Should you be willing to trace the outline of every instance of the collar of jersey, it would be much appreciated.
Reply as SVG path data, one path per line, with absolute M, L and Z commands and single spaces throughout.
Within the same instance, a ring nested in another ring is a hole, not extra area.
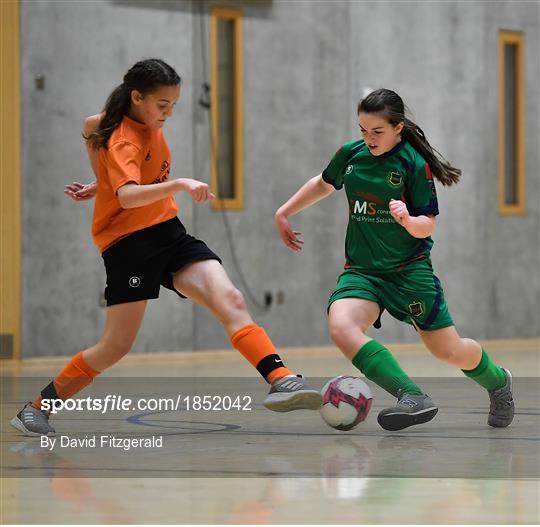
M 124 114 L 124 118 L 129 125 L 133 128 L 143 131 L 143 130 L 147 130 L 150 128 L 149 125 L 136 121 Z
M 382 154 L 378 156 L 372 156 L 380 159 L 385 159 L 393 155 L 401 150 L 405 145 L 405 141 L 402 139 L 398 144 L 389 151 Z

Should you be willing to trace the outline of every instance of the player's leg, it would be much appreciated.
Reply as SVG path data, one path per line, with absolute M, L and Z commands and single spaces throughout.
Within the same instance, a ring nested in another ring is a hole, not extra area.
M 482 348 L 476 341 L 460 337 L 457 332 L 455 326 L 450 326 L 439 329 L 426 331 L 418 328 L 418 332 L 426 346 L 432 354 L 440 360 L 458 367 L 464 370 L 473 370 L 480 362 L 482 354 Z M 503 375 L 501 380 L 505 380 Z
M 94 346 L 83 351 L 83 355 L 87 363 L 94 369 L 100 372 L 112 366 L 130 351 L 140 328 L 144 315 L 147 302 L 145 300 L 114 305 L 107 308 L 107 315 L 104 333 L 99 342 Z
M 139 301 L 114 305 L 107 308 L 107 314 L 105 328 L 103 335 L 97 344 L 78 353 L 41 392 L 35 400 L 28 404 L 11 420 L 11 424 L 26 435 L 34 436 L 45 435 L 54 435 L 55 431 L 48 422 L 49 411 L 42 409 L 42 400 L 68 399 L 83 389 L 100 373 L 118 361 L 129 352 L 139 330 L 145 311 L 146 301 Z
M 331 295 L 328 303 L 329 329 L 331 338 L 338 347 L 366 377 L 372 380 L 388 392 L 397 397 L 399 393 L 423 394 L 422 390 L 412 382 L 386 347 L 367 336 L 366 332 L 371 325 L 375 325 L 382 313 L 383 299 L 381 295 L 384 284 L 384 280 L 378 277 L 359 272 L 348 268 L 339 277 L 335 291 Z
M 329 326 L 331 338 L 338 347 L 366 377 L 377 384 L 391 394 L 398 398 L 397 406 L 381 411 L 378 417 L 379 425 L 388 430 L 398 430 L 412 425 L 426 422 L 432 419 L 437 413 L 437 409 L 431 400 L 406 374 L 390 351 L 383 345 L 367 336 L 365 332 L 378 319 L 380 312 L 380 307 L 376 302 L 360 298 L 341 298 L 332 302 L 329 311 Z
M 309 387 L 301 377 L 294 376 L 284 365 L 273 344 L 263 328 L 254 323 L 248 311 L 242 294 L 231 281 L 222 265 L 215 259 L 190 263 L 173 274 L 173 283 L 176 290 L 209 310 L 222 323 L 233 345 L 258 371 L 272 386 L 270 393 L 264 403 L 267 408 L 277 411 L 286 411 L 303 408 L 316 409 L 321 405 L 322 399 L 319 392 Z
M 360 349 L 372 339 L 366 335 L 366 331 L 373 325 L 378 318 L 380 313 L 380 307 L 376 302 L 361 298 L 347 297 L 336 300 L 330 305 L 328 315 L 329 331 L 331 339 L 347 358 L 352 361 L 359 352 Z
M 488 390 L 491 404 L 488 419 L 488 425 L 496 427 L 506 427 L 512 422 L 514 414 L 514 403 L 512 393 L 512 379 L 510 371 L 495 364 L 489 356 L 476 341 L 466 338 L 461 338 L 457 332 L 455 326 L 451 326 L 431 331 L 419 330 L 420 335 L 424 343 L 431 353 L 441 360 L 458 367 L 470 378 Z
M 222 324 L 228 335 L 231 336 L 246 325 L 253 324 L 253 320 L 247 310 L 243 295 L 233 284 L 222 265 L 216 260 L 204 260 L 190 263 L 173 274 L 173 282 L 175 289 L 187 297 L 208 309 Z

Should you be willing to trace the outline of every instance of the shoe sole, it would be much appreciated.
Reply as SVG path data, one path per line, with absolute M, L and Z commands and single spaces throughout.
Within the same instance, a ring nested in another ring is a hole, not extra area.
M 507 427 L 512 423 L 514 416 L 515 409 L 513 406 L 512 411 L 512 415 L 506 420 L 502 421 L 500 420 L 496 421 L 494 417 L 493 418 L 490 413 L 488 416 L 488 425 L 495 428 L 503 428 Z M 512 401 L 513 399 L 513 381 L 511 372 L 507 368 L 502 368 L 506 373 L 510 385 L 509 388 L 512 395 Z
M 401 413 L 379 414 L 377 420 L 380 426 L 384 429 L 390 431 L 397 431 L 415 425 L 422 424 L 428 422 L 434 418 L 438 411 L 438 407 L 433 407 L 414 413 Z
M 37 432 L 33 432 L 27 429 L 19 418 L 16 415 L 10 422 L 11 425 L 26 436 L 33 437 L 39 437 L 43 436 L 52 437 L 57 434 L 53 431 L 46 434 L 42 434 Z
M 286 412 L 303 409 L 312 410 L 318 410 L 322 405 L 322 397 L 320 393 L 316 391 L 293 394 L 287 393 L 276 393 L 269 395 L 263 404 L 268 409 L 277 412 Z

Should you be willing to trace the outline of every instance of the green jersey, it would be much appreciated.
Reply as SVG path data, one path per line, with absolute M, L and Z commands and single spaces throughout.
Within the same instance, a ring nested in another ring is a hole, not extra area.
M 431 237 L 421 239 L 411 236 L 404 227 L 395 222 L 389 210 L 389 201 L 392 199 L 404 201 L 411 216 L 430 215 L 438 215 L 438 205 L 435 187 L 429 166 L 419 153 L 406 141 L 402 141 L 390 151 L 378 156 L 372 155 L 363 139 L 344 144 L 338 151 L 322 174 L 323 180 L 340 190 L 344 185 L 349 205 L 349 219 L 345 243 L 346 268 L 352 268 L 364 272 L 393 272 L 401 270 L 414 261 L 428 258 L 433 242 Z

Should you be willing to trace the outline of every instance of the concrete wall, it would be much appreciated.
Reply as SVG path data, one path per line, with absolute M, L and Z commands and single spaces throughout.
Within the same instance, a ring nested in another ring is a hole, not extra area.
M 249 288 L 261 304 L 265 292 L 284 292 L 284 303 L 262 312 L 251 305 L 253 316 L 281 346 L 327 345 L 326 301 L 342 268 L 347 209 L 342 191 L 293 218 L 294 227 L 303 232 L 306 243 L 302 254 L 293 254 L 281 246 L 273 225 L 273 211 L 309 178 L 321 171 L 341 143 L 358 135 L 355 107 L 365 88 L 389 87 L 401 94 L 432 143 L 465 172 L 458 187 L 439 190 L 441 212 L 432 256 L 455 320 L 461 333 L 478 338 L 530 337 L 539 335 L 539 176 L 538 172 L 539 8 L 535 2 L 318 2 L 269 0 L 262 2 L 240 2 L 244 9 L 245 111 L 245 211 L 227 213 L 236 253 Z M 197 104 L 203 82 L 208 79 L 208 22 L 205 2 L 140 2 L 123 0 L 96 2 L 42 2 L 21 2 L 21 56 L 23 135 L 23 355 L 69 355 L 95 342 L 101 334 L 105 310 L 97 305 L 105 282 L 101 258 L 89 239 L 92 205 L 74 203 L 62 195 L 64 183 L 91 179 L 79 133 L 83 117 L 96 112 L 131 64 L 143 57 L 159 56 L 175 66 L 185 82 L 175 117 L 167 123 L 166 134 L 173 153 L 173 176 L 209 180 L 208 112 Z M 500 28 L 524 31 L 526 40 L 527 108 L 527 214 L 521 217 L 501 217 L 497 211 L 497 35 Z M 226 348 L 230 346 L 222 327 L 204 311 L 164 290 L 159 301 L 151 301 L 133 352 Z M 222 215 L 205 205 L 194 207 L 185 196 L 178 197 L 185 226 L 221 255 L 234 283 L 245 289 L 233 262 Z M 387 341 L 416 341 L 414 330 L 385 316 L 377 338 Z M 45 74 L 45 90 L 36 90 L 34 76 Z

